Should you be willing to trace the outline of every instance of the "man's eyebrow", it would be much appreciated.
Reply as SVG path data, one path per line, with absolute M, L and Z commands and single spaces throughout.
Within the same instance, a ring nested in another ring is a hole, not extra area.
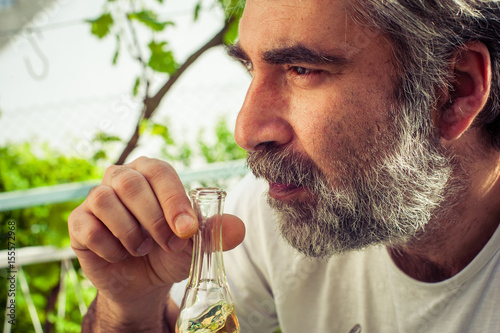
M 228 55 L 240 61 L 244 61 L 248 62 L 250 60 L 248 56 L 238 43 L 234 44 L 229 46 L 227 51 Z
M 343 65 L 347 64 L 349 60 L 343 57 L 323 52 L 316 51 L 299 44 L 294 46 L 276 49 L 264 52 L 262 59 L 266 62 L 273 65 L 292 64 L 302 63 L 307 64 L 320 64 Z M 229 46 L 227 51 L 228 55 L 242 62 L 250 62 L 250 58 L 239 44 L 237 42 L 236 44 Z
M 349 62 L 347 58 L 323 52 L 316 51 L 299 44 L 294 46 L 288 47 L 267 51 L 263 55 L 263 60 L 269 63 L 278 65 L 283 64 L 295 64 L 299 63 L 314 64 L 322 64 L 343 65 Z

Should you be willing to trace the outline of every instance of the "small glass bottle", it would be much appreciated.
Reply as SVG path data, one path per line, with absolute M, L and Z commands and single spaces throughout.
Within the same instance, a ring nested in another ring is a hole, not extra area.
M 217 188 L 196 188 L 189 192 L 193 207 L 198 218 L 199 228 L 193 239 L 193 253 L 190 274 L 181 306 L 180 313 L 176 326 L 176 333 L 209 333 L 213 332 L 222 333 L 234 333 L 239 332 L 239 324 L 235 313 L 233 299 L 227 284 L 222 254 L 222 237 L 221 226 L 224 200 L 226 192 Z

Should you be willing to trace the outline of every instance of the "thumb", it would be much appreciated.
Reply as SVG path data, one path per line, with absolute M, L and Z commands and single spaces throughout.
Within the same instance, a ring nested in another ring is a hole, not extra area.
M 223 245 L 223 250 L 227 251 L 232 249 L 239 245 L 244 239 L 246 230 L 243 221 L 234 215 L 228 214 L 224 214 L 222 220 L 222 229 L 223 237 L 222 235 Z

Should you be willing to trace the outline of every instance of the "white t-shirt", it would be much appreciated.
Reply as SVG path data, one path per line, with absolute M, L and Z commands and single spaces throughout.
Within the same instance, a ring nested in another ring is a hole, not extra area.
M 425 283 L 412 279 L 399 270 L 392 261 L 385 247 L 379 246 L 334 257 L 324 263 L 301 255 L 282 239 L 273 219 L 273 213 L 264 196 L 267 184 L 248 175 L 237 188 L 228 195 L 225 212 L 236 214 L 245 222 L 247 230 L 246 238 L 240 246 L 224 254 L 224 261 L 230 287 L 235 298 L 237 314 L 243 333 L 257 332 L 262 333 L 273 332 L 279 325 L 284 333 L 337 332 L 341 333 L 364 332 L 412 332 L 438 333 L 449 332 L 500 332 L 500 227 L 484 248 L 468 266 L 452 278 L 438 283 Z

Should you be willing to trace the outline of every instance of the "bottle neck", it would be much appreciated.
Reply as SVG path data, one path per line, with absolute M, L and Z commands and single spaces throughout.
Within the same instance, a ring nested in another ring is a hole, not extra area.
M 195 286 L 201 283 L 217 284 L 221 287 L 225 286 L 226 280 L 222 256 L 221 225 L 221 215 L 213 215 L 210 219 L 204 220 L 199 220 L 199 228 L 193 239 L 193 254 L 190 277 L 188 285 Z

